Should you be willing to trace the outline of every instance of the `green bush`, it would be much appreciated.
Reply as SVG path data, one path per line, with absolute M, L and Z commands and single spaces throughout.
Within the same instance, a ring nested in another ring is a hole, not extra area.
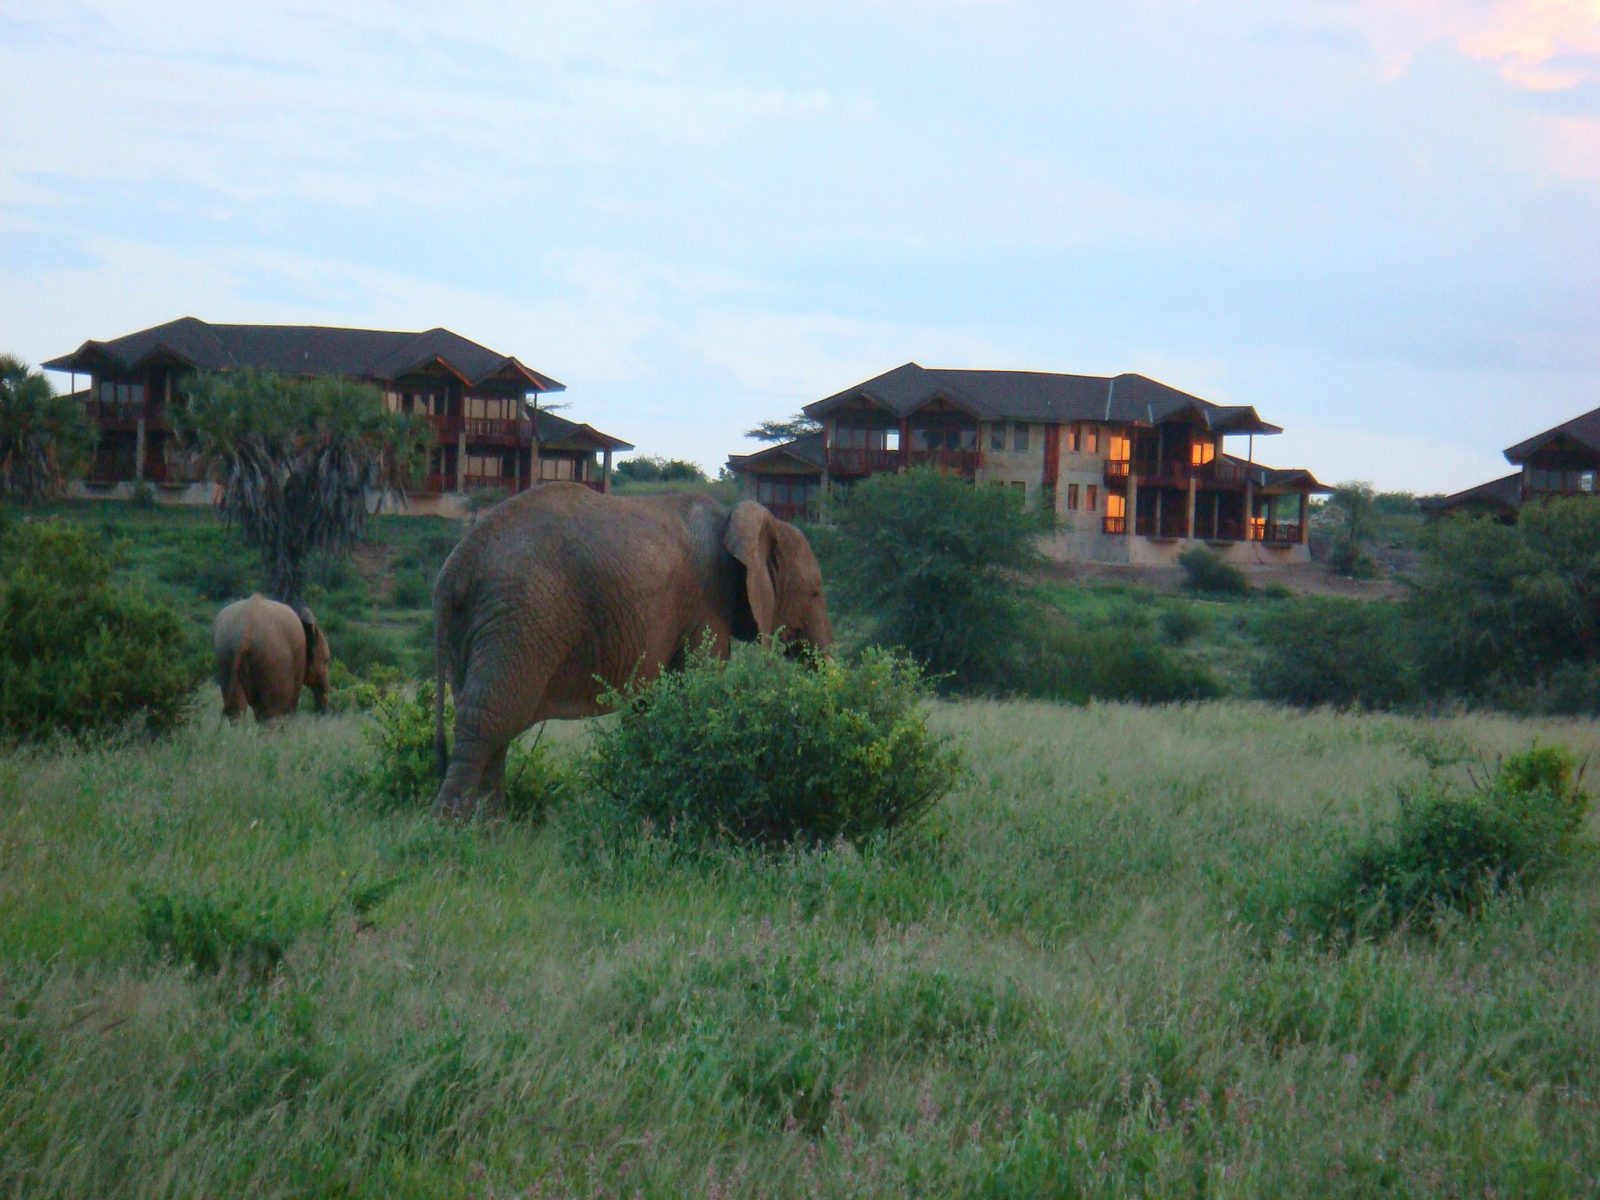
M 1393 604 L 1316 598 L 1289 609 L 1261 627 L 1263 658 L 1255 678 L 1255 691 L 1261 698 L 1303 707 L 1393 708 L 1411 697 L 1411 647 L 1402 612 Z
M 331 653 L 336 660 L 342 661 L 351 673 L 358 676 L 367 676 L 377 669 L 402 669 L 401 653 L 390 640 L 365 628 L 347 626 L 339 630 L 336 639 L 332 630 L 328 630 Z
M 206 599 L 217 602 L 229 601 L 247 596 L 252 592 L 252 573 L 246 565 L 228 557 L 207 555 L 202 561 L 185 567 L 183 582 Z
M 75 737 L 108 731 L 138 719 L 153 734 L 169 730 L 181 721 L 190 693 L 205 672 L 205 663 L 189 645 L 177 612 L 134 589 L 112 583 L 110 558 L 82 527 L 54 520 L 18 525 L 0 544 L 0 739 L 40 739 L 58 731 Z
M 136 509 L 149 509 L 154 508 L 156 501 L 156 494 L 154 486 L 149 482 L 144 480 L 140 480 L 133 483 L 129 488 L 128 499 L 131 506 Z
M 341 788 L 348 799 L 383 811 L 426 810 L 431 804 L 439 786 L 434 747 L 433 685 L 428 681 L 411 690 L 375 689 L 369 694 L 372 720 L 363 731 L 367 743 L 365 759 L 345 773 Z M 572 779 L 539 743 L 528 746 L 515 741 L 508 752 L 505 774 L 506 812 L 511 821 L 542 820 L 552 806 L 571 797 Z M 453 725 L 453 704 L 446 698 L 446 729 Z
M 855 667 L 821 657 L 796 662 L 767 647 L 741 647 L 727 662 L 697 650 L 684 670 L 663 674 L 647 686 L 607 697 L 622 710 L 615 724 L 598 729 L 585 772 L 596 794 L 585 817 L 602 845 L 612 846 L 647 830 L 683 847 L 722 840 L 768 847 L 843 839 L 854 842 L 913 823 L 950 789 L 958 774 L 959 754 L 945 739 L 928 732 L 921 707 L 927 688 L 920 670 L 901 657 L 870 648 Z
M 1486 901 L 1509 888 L 1525 889 L 1563 859 L 1575 842 L 1590 803 L 1571 755 L 1559 747 L 1536 747 L 1503 760 L 1492 777 L 1469 790 L 1445 786 L 1435 777 L 1415 794 L 1403 796 L 1399 815 L 1345 855 L 1310 896 L 1305 907 L 1311 930 L 1334 939 L 1378 935 L 1404 925 L 1432 925 L 1452 912 L 1474 916 Z
M 431 604 L 431 578 L 418 570 L 402 574 L 395 582 L 391 597 L 392 606 L 399 608 L 424 608 Z
M 307 901 L 289 899 L 277 890 L 251 896 L 187 889 L 169 890 L 136 883 L 132 889 L 138 930 L 151 949 L 162 958 L 210 973 L 232 968 L 258 978 L 272 973 L 301 932 L 327 924 L 328 914 L 316 912 Z
M 1161 610 L 1157 622 L 1164 640 L 1174 646 L 1186 645 L 1207 628 L 1208 622 L 1204 616 L 1191 605 L 1171 605 Z
M 1186 575 L 1185 586 L 1194 591 L 1227 595 L 1242 595 L 1250 592 L 1250 584 L 1243 572 L 1208 547 L 1196 545 L 1186 550 L 1179 556 L 1179 563 Z
M 1013 676 L 1013 690 L 1020 694 L 1081 704 L 1092 700 L 1156 704 L 1214 699 L 1221 694 L 1221 685 L 1203 666 L 1171 651 L 1138 625 L 1127 625 L 1114 620 L 1070 628 L 1042 623 L 1025 645 Z

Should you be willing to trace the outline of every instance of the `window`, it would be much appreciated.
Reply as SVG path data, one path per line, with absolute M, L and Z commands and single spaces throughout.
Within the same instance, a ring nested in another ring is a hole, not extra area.
M 1107 493 L 1107 516 L 1111 518 L 1120 518 L 1125 516 L 1126 510 L 1126 499 L 1123 495 L 1115 493 Z
M 1068 426 L 1067 435 L 1067 451 L 1075 453 L 1080 452 L 1081 436 L 1081 425 L 1076 422 Z
M 1006 444 L 1006 424 L 1002 422 L 991 423 L 990 449 L 998 451 L 1004 451 Z
M 1084 428 L 1083 439 L 1083 449 L 1085 453 L 1095 454 L 1099 452 L 1099 426 L 1089 425 Z
M 1079 485 L 1075 483 L 1067 484 L 1066 505 L 1068 511 L 1076 511 L 1079 506 Z
M 1018 422 L 1013 424 L 1013 442 L 1012 447 L 1014 451 L 1024 452 L 1029 449 L 1030 426 L 1026 423 Z
M 1092 484 L 1086 485 L 1086 500 L 1085 507 L 1087 511 L 1098 511 L 1098 494 L 1099 490 L 1098 485 Z
M 1215 443 L 1208 441 L 1196 441 L 1191 448 L 1191 466 L 1201 466 L 1209 464 L 1214 460 L 1216 452 Z
M 466 461 L 466 475 L 488 478 L 500 478 L 503 474 L 503 461 L 500 455 L 480 455 L 468 453 Z

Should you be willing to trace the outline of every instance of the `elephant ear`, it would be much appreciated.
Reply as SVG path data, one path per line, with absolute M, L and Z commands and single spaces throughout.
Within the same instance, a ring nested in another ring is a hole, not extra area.
M 757 636 L 769 637 L 777 630 L 777 548 L 771 514 L 760 504 L 747 500 L 737 503 L 729 517 L 724 538 L 724 547 L 745 569 L 745 593 Z

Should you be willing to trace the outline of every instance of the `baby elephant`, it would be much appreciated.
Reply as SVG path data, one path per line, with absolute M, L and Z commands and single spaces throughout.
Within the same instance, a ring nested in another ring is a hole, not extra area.
M 257 594 L 224 607 L 214 621 L 213 639 L 218 682 L 222 692 L 224 716 L 236 720 L 248 704 L 260 722 L 296 712 L 302 686 L 311 687 L 318 713 L 326 711 L 330 647 L 308 609 L 296 609 Z

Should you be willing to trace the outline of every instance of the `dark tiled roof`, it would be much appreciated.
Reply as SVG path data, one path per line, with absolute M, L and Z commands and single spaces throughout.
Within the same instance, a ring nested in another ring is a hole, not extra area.
M 1109 377 L 999 370 L 931 369 L 908 363 L 805 407 L 807 415 L 816 417 L 863 398 L 902 418 L 931 400 L 944 399 L 982 419 L 1028 420 L 1048 423 L 1086 421 L 1156 423 L 1189 408 L 1207 428 L 1219 432 L 1279 433 L 1281 429 L 1261 420 L 1251 406 L 1221 406 L 1132 372 Z
M 631 450 L 636 448 L 631 444 L 597 430 L 589 425 L 572 422 L 554 413 L 539 409 L 535 415 L 535 432 L 541 445 L 554 449 L 565 448 L 587 450 L 596 449 Z
M 86 341 L 78 350 L 41 364 L 48 369 L 85 371 L 106 363 L 126 371 L 165 357 L 205 371 L 250 368 L 300 375 L 333 375 L 381 380 L 391 380 L 418 368 L 440 363 L 471 385 L 498 375 L 524 380 L 528 391 L 562 391 L 564 386 L 517 361 L 440 327 L 418 333 L 314 326 L 211 324 L 192 317 L 183 318 L 108 341 Z
M 768 447 L 748 455 L 730 455 L 728 459 L 728 470 L 738 473 L 767 464 L 778 458 L 787 458 L 807 466 L 813 466 L 820 472 L 825 464 L 825 453 L 822 433 L 819 431 L 788 442 Z
M 1460 508 L 1485 507 L 1511 511 L 1519 509 L 1522 502 L 1522 473 L 1518 472 L 1447 496 L 1430 498 L 1420 501 L 1421 508 L 1431 513 L 1441 514 Z
M 1335 489 L 1318 481 L 1307 468 L 1272 468 L 1231 455 L 1223 454 L 1223 461 L 1246 469 L 1255 488 L 1259 490 L 1268 491 L 1319 493 L 1332 493 Z
M 1511 462 L 1519 464 L 1549 442 L 1558 439 L 1567 439 L 1600 455 L 1600 407 L 1526 440 L 1505 450 L 1505 457 Z

